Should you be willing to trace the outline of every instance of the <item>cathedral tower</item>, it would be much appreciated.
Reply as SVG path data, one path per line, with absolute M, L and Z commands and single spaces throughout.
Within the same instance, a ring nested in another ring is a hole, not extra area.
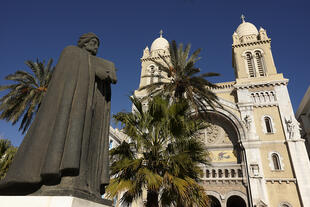
M 261 77 L 270 77 L 276 75 L 277 73 L 274 63 L 271 50 L 271 39 L 267 37 L 266 31 L 262 28 L 258 31 L 256 27 L 252 24 L 245 21 L 244 16 L 242 16 L 242 22 L 234 33 L 233 36 L 233 43 L 232 47 L 233 51 L 233 66 L 235 70 L 236 78 L 238 79 L 251 78 L 256 77 L 259 79 L 253 79 L 256 81 L 261 81 Z
M 236 81 L 234 85 L 236 92 L 236 104 L 239 110 L 241 120 L 247 124 L 246 135 L 246 139 L 241 142 L 244 147 L 249 175 L 250 192 L 253 204 L 259 206 L 310 206 L 310 167 L 304 142 L 300 137 L 299 125 L 295 118 L 287 89 L 288 79 L 283 78 L 282 74 L 277 72 L 273 59 L 271 48 L 271 40 L 263 28 L 258 29 L 252 24 L 246 21 L 242 15 L 242 22 L 233 34 L 232 55 L 233 59 L 232 61 L 236 76 Z
M 145 86 L 156 82 L 161 81 L 158 77 L 146 77 L 144 76 L 160 75 L 160 72 L 158 69 L 158 67 L 154 61 L 161 62 L 163 63 L 162 57 L 168 61 L 170 60 L 169 47 L 169 43 L 163 36 L 163 32 L 161 29 L 160 33 L 160 37 L 154 40 L 152 44 L 150 50 L 148 46 L 144 49 L 142 58 L 141 59 L 141 74 L 139 88 L 140 89 Z M 137 90 L 135 92 L 135 96 L 139 97 L 143 97 L 146 93 L 145 89 L 141 91 Z M 161 74 L 161 75 L 165 75 L 166 74 Z

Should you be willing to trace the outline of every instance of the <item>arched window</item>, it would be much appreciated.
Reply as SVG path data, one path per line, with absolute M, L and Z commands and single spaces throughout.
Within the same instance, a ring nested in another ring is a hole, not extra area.
M 206 178 L 210 178 L 210 171 L 208 170 L 206 170 Z
M 258 71 L 260 76 L 265 76 L 265 72 L 264 68 L 263 57 L 260 51 L 256 51 L 255 54 L 255 58 L 257 66 Z
M 225 169 L 225 177 L 228 178 L 229 177 L 229 173 L 228 169 Z
M 249 73 L 250 77 L 254 77 L 256 76 L 254 68 L 253 59 L 252 54 L 249 52 L 247 52 L 246 55 L 246 59 Z
M 218 177 L 221 178 L 222 178 L 222 176 L 223 174 L 221 169 L 219 169 L 218 172 Z
M 233 169 L 231 169 L 231 177 L 234 178 L 236 174 L 235 170 Z
M 265 117 L 264 120 L 266 129 L 266 133 L 272 133 L 273 132 L 271 120 L 269 117 Z
M 271 90 L 270 94 L 271 92 L 272 99 L 273 101 L 277 101 L 274 91 L 273 93 Z
M 113 140 L 111 138 L 109 141 L 109 148 L 110 150 L 113 146 Z
M 153 76 L 155 73 L 155 67 L 156 66 L 152 65 L 149 67 L 150 75 L 152 75 L 150 78 L 150 83 L 151 85 L 154 81 L 154 77 Z
M 269 92 L 265 92 L 266 97 L 269 97 L 267 99 L 270 103 L 271 101 L 271 100 Z
M 266 102 L 266 98 L 264 93 L 262 91 L 260 94 L 261 98 L 262 96 L 262 101 L 265 102 Z
M 292 205 L 287 202 L 283 202 L 278 206 L 281 207 L 292 207 Z
M 216 172 L 213 168 L 212 173 L 212 178 L 216 178 Z
M 253 102 L 255 103 L 256 101 L 254 92 L 253 94 L 252 92 L 251 97 Z
M 274 153 L 271 155 L 271 156 L 274 169 L 275 170 L 281 170 L 281 165 L 280 160 L 278 154 Z

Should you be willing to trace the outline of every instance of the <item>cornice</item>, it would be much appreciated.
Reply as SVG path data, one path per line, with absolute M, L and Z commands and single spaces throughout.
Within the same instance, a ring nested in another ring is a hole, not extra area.
M 291 182 L 292 182 L 296 184 L 296 178 L 265 178 L 266 183 L 269 182 L 273 183 L 272 184 L 276 182 L 278 182 L 280 185 L 283 181 L 284 182 L 288 184 Z
M 288 83 L 288 79 L 283 79 L 285 80 L 281 80 L 266 82 L 250 83 L 238 84 L 236 84 L 233 86 L 237 89 L 244 89 L 257 88 L 269 86 L 274 86 L 287 85 Z
M 163 58 L 169 58 L 172 56 L 168 55 L 162 55 L 161 57 L 159 56 L 151 57 L 143 58 L 139 59 L 142 61 L 140 62 L 150 61 L 159 60 Z
M 255 45 L 259 45 L 269 43 L 271 43 L 271 39 L 265 39 L 267 40 L 262 40 L 250 42 L 243 43 L 237 44 L 232 44 L 232 48 L 237 48 L 250 46 Z
M 270 107 L 274 106 L 278 106 L 278 103 L 272 103 L 266 102 L 268 103 L 262 103 L 254 104 L 253 107 L 257 108 Z
M 231 90 L 235 88 L 233 86 L 237 83 L 234 81 L 230 81 L 232 82 L 228 82 L 216 83 L 214 84 L 218 87 L 214 88 L 211 88 L 211 90 L 215 90 L 213 91 L 220 90 L 226 89 Z
M 119 144 L 124 140 L 128 139 L 128 136 L 117 129 L 118 128 L 114 129 L 111 125 L 109 131 L 109 136 L 115 140 Z

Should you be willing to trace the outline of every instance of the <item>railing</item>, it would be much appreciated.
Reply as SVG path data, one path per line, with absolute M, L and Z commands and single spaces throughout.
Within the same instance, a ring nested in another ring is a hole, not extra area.
M 205 181 L 220 180 L 242 180 L 244 177 L 243 172 L 241 166 L 228 167 L 224 166 L 226 167 L 204 167 L 203 170 L 203 177 L 200 178 Z

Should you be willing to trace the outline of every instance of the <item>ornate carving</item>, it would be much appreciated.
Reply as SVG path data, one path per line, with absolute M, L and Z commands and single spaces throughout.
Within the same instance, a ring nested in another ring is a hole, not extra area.
M 248 130 L 252 129 L 251 128 L 252 119 L 251 118 L 249 115 L 247 115 L 244 117 L 244 121 L 243 122 L 245 126 L 247 129 Z
M 298 138 L 298 134 L 301 129 L 300 124 L 294 117 L 293 119 L 291 115 L 290 118 L 285 118 L 285 122 L 287 126 L 287 130 L 289 137 L 289 139 L 294 139 Z M 297 134 L 297 138 L 296 136 Z
M 212 144 L 216 142 L 216 140 L 218 137 L 220 127 L 216 125 L 210 125 L 205 131 L 205 136 L 207 143 L 212 143 Z
M 231 140 L 230 140 L 228 135 L 222 127 L 218 125 L 213 124 L 209 124 L 211 125 L 206 129 L 205 129 L 203 133 L 202 133 L 207 144 L 232 144 Z

